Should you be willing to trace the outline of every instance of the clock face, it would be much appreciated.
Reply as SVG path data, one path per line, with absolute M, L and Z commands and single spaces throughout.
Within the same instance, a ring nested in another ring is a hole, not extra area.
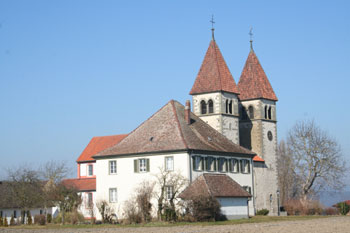
M 272 141 L 273 137 L 272 132 L 270 131 L 268 131 L 267 135 L 269 140 Z

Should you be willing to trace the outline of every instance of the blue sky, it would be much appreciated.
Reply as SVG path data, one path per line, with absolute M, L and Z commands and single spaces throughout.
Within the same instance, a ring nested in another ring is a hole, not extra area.
M 254 49 L 279 99 L 277 110 L 279 139 L 283 138 L 290 127 L 299 119 L 313 119 L 342 145 L 344 157 L 350 161 L 349 131 L 350 110 L 348 106 L 350 77 L 350 49 L 349 42 L 350 30 L 349 1 L 85 1 L 43 1 L 31 1 L 1 0 L 0 5 L 0 165 L 0 177 L 5 175 L 3 169 L 25 163 L 34 166 L 49 160 L 66 160 L 75 170 L 75 161 L 92 137 L 130 132 L 172 98 L 184 103 L 192 86 L 211 38 L 209 19 L 213 13 L 215 18 L 215 38 L 237 83 L 249 51 L 249 28 L 253 26 L 254 40 Z

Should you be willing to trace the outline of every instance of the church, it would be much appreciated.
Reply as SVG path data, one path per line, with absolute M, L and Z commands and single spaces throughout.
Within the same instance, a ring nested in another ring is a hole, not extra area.
M 115 211 L 119 219 L 123 217 L 123 205 L 130 197 L 137 185 L 146 180 L 153 181 L 160 168 L 170 171 L 178 171 L 189 181 L 190 185 L 184 189 L 183 194 L 190 193 L 194 186 L 206 186 L 209 192 L 219 200 L 223 213 L 230 219 L 254 216 L 257 210 L 268 209 L 270 215 L 278 215 L 278 208 L 277 153 L 277 135 L 276 104 L 278 100 L 250 42 L 250 51 L 237 85 L 214 38 L 214 32 L 212 28 L 212 38 L 197 76 L 189 93 L 192 97 L 192 103 L 187 101 L 185 106 L 175 100 L 171 100 L 129 134 L 95 137 L 91 140 L 77 160 L 77 178 L 64 180 L 65 184 L 74 186 L 82 195 L 83 203 L 80 209 L 86 218 L 101 218 L 96 207 L 96 201 L 107 200 Z M 172 187 L 167 187 L 166 193 L 172 193 Z

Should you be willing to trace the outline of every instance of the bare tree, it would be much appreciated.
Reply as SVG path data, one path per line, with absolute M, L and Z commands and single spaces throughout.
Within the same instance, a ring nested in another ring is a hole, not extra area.
M 344 186 L 342 181 L 346 170 L 345 162 L 342 157 L 340 147 L 335 139 L 334 139 L 325 131 L 321 129 L 312 121 L 300 121 L 295 124 L 288 134 L 287 141 L 288 149 L 295 164 L 294 171 L 297 177 L 297 181 L 300 188 L 300 195 L 303 200 L 305 200 L 317 194 L 327 186 L 337 190 L 341 189 Z
M 142 221 L 145 222 L 149 222 L 151 219 L 152 204 L 151 201 L 154 195 L 153 188 L 154 190 L 154 183 L 147 181 L 143 181 L 136 189 L 136 199 L 137 205 L 142 216 Z
M 66 162 L 62 161 L 49 161 L 44 164 L 39 168 L 40 174 L 43 180 L 51 181 L 54 184 L 59 184 L 63 179 L 67 177 L 70 172 L 67 166 Z
M 175 202 L 179 194 L 189 183 L 187 179 L 178 171 L 177 172 L 166 170 L 163 167 L 159 168 L 159 173 L 155 175 L 157 180 L 157 185 L 159 189 L 159 192 L 157 192 L 158 207 L 157 214 L 158 220 L 161 220 L 161 217 L 166 206 L 170 211 L 170 220 L 175 220 L 176 216 L 176 209 Z
M 283 139 L 281 140 L 278 146 L 277 151 L 278 158 L 277 161 L 278 174 L 278 178 L 280 193 L 280 197 L 282 205 L 287 201 L 290 199 L 294 199 L 298 197 L 299 193 L 300 194 L 298 185 L 300 182 L 298 181 L 298 177 L 295 172 L 295 163 L 287 146 Z
M 105 223 L 111 223 L 113 222 L 114 212 L 114 208 L 110 205 L 108 201 L 104 200 L 98 200 L 96 203 L 96 207 L 97 207 L 102 217 L 102 222 Z

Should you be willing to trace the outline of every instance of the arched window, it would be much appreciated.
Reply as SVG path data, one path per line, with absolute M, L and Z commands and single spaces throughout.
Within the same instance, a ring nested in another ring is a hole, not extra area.
M 206 114 L 207 112 L 207 105 L 205 101 L 203 99 L 200 103 L 201 107 L 201 114 Z
M 243 105 L 241 111 L 242 109 L 242 120 L 247 120 L 248 118 L 247 112 L 245 107 Z
M 226 99 L 226 113 L 228 113 L 228 99 Z
M 213 101 L 210 99 L 208 102 L 209 113 L 214 113 Z
M 230 100 L 229 105 L 229 113 L 232 114 L 232 100 Z
M 249 112 L 249 117 L 250 119 L 254 119 L 254 110 L 253 106 L 249 106 L 248 110 Z
M 265 108 L 265 119 L 267 119 L 267 106 L 265 106 L 264 110 Z
M 271 119 L 271 106 L 269 106 L 268 113 L 268 119 Z

